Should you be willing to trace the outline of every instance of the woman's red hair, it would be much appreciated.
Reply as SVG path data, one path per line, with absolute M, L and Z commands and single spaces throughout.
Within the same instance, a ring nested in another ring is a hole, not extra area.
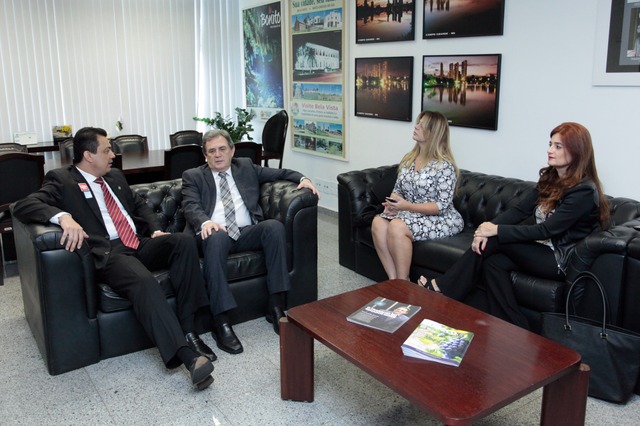
M 585 127 L 577 123 L 567 122 L 559 125 L 551 131 L 550 136 L 559 135 L 564 147 L 571 156 L 571 161 L 563 177 L 559 176 L 556 169 L 550 166 L 541 169 L 537 187 L 539 192 L 539 203 L 545 211 L 551 211 L 556 207 L 557 203 L 563 196 L 566 190 L 573 187 L 586 178 L 592 179 L 597 189 L 599 200 L 600 223 L 603 228 L 607 227 L 610 214 L 607 200 L 602 190 L 602 186 L 597 173 L 591 135 Z

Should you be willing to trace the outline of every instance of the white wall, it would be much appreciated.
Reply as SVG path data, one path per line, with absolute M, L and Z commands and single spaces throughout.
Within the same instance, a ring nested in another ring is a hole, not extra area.
M 416 0 L 416 41 L 355 45 L 355 27 L 352 21 L 355 14 L 355 0 L 345 0 L 346 43 L 348 47 L 344 67 L 347 71 L 345 90 L 349 100 L 345 108 L 347 152 L 347 161 L 339 161 L 292 151 L 287 147 L 283 166 L 300 171 L 313 179 L 320 178 L 335 181 L 338 174 L 347 171 L 395 163 L 414 145 L 411 139 L 412 123 L 355 117 L 353 113 L 353 89 L 354 57 L 414 56 L 414 116 L 420 111 L 420 86 L 422 55 L 493 53 L 502 53 L 502 77 L 500 89 L 498 131 L 451 127 L 453 149 L 459 166 L 470 170 L 531 180 L 537 180 L 537 171 L 546 164 L 546 152 L 550 129 L 563 121 L 577 121 L 590 129 L 594 142 L 599 173 L 607 194 L 640 199 L 640 185 L 635 184 L 640 156 L 640 139 L 634 129 L 637 122 L 640 87 L 598 87 L 592 85 L 592 76 L 595 36 L 597 0 L 568 0 L 506 1 L 504 35 L 500 36 L 434 40 L 421 40 L 423 0 Z M 337 211 L 337 197 L 322 193 L 320 205 Z M 265 1 L 245 0 L 242 9 Z M 288 0 L 283 7 L 288 18 Z

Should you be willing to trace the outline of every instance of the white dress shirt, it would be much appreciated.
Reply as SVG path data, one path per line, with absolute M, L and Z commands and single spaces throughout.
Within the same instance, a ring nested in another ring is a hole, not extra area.
M 88 183 L 91 192 L 87 191 L 83 191 L 85 198 L 90 198 L 94 196 L 98 205 L 110 239 L 113 240 L 119 238 L 119 237 L 112 219 L 108 211 L 105 201 L 101 185 L 95 182 L 97 177 L 78 168 L 77 169 L 83 176 Z M 129 223 L 135 234 L 138 234 L 134 223 L 127 211 L 122 205 L 119 199 L 111 189 L 106 180 L 105 183 L 121 211 Z M 59 218 L 64 214 L 69 214 L 64 212 L 56 215 L 49 220 L 51 222 L 59 226 Z M 85 184 L 79 184 L 80 186 Z
M 252 224 L 250 212 L 248 210 L 243 201 L 230 169 L 226 170 L 227 176 L 227 181 L 234 204 L 236 221 L 238 228 L 241 228 Z M 214 222 L 227 226 L 225 216 L 220 187 L 220 179 L 219 172 L 211 169 L 216 185 L 217 197 L 215 207 L 211 219 Z

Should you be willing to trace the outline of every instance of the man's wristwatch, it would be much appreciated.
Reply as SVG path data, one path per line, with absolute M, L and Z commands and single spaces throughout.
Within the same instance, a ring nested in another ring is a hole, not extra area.
M 311 179 L 307 177 L 303 176 L 302 178 L 301 176 L 300 183 L 302 183 L 305 179 L 311 181 Z

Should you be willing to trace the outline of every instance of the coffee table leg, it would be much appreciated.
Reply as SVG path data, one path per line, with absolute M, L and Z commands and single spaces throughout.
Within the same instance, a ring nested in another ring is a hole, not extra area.
M 281 380 L 281 399 L 288 400 L 312 402 L 314 399 L 314 369 L 313 338 L 303 330 L 296 325 L 290 322 L 285 318 L 280 319 L 280 358 Z
M 586 413 L 586 408 L 590 370 L 588 364 L 580 364 L 579 369 L 544 387 L 543 394 L 541 418 L 541 425 L 561 425 L 565 426 L 584 425 Z

